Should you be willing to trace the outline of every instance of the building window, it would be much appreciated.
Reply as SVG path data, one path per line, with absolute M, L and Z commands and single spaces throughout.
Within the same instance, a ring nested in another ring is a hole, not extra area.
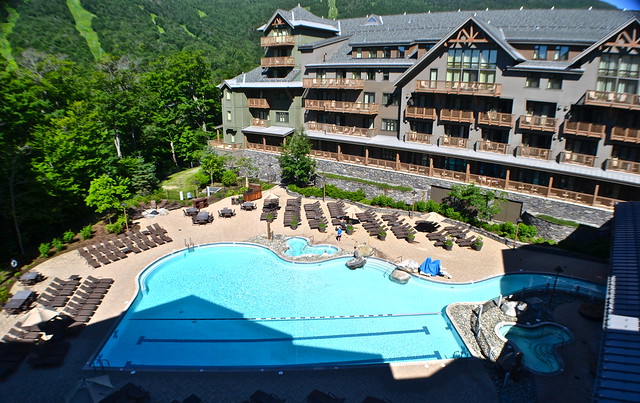
M 399 100 L 395 93 L 383 93 L 383 104 L 386 106 L 398 106 L 399 104 Z
M 562 81 L 561 77 L 555 75 L 551 75 L 548 80 L 547 90 L 548 89 L 561 89 L 562 87 Z
M 460 81 L 465 82 L 472 82 L 495 83 L 495 72 L 497 61 L 497 50 L 492 50 L 486 49 L 482 50 L 476 49 L 451 49 L 448 51 L 447 70 L 447 76 L 446 80 L 450 82 Z
M 232 120 L 232 115 L 231 111 L 227 111 L 227 120 L 230 121 Z
M 276 112 L 276 122 L 281 123 L 289 123 L 289 113 L 287 112 Z
M 383 50 L 383 58 L 391 58 L 391 49 L 388 47 L 384 47 Z
M 359 70 L 353 70 L 352 73 L 352 79 L 359 79 L 361 78 L 361 74 Z
M 563 61 L 564 61 L 568 60 L 569 52 L 569 47 L 567 46 L 557 46 L 555 47 L 554 60 Z
M 369 52 L 369 58 L 375 59 L 376 57 L 377 59 L 377 50 L 375 49 L 370 49 Z
M 403 46 L 399 46 L 398 49 L 398 58 L 404 58 L 405 56 L 405 47 Z
M 397 131 L 398 126 L 398 122 L 397 120 L 387 119 L 382 119 L 382 130 L 385 131 Z
M 375 78 L 376 73 L 375 70 L 371 69 L 367 70 L 367 80 L 374 81 L 375 81 L 376 77 Z
M 356 48 L 355 51 L 355 58 L 359 59 L 362 58 L 362 48 Z
M 389 70 L 383 70 L 383 81 L 389 81 L 390 75 L 390 74 Z
M 365 104 L 371 104 L 375 103 L 375 93 L 371 92 L 365 92 L 363 95 L 363 99 Z
M 336 78 L 346 78 L 346 70 L 336 70 Z
M 597 91 L 637 94 L 638 88 L 638 81 L 640 66 L 640 56 L 634 55 L 606 54 L 602 54 L 600 58 L 596 88 Z
M 225 90 L 225 96 L 227 100 L 230 100 L 231 98 L 231 92 L 229 90 Z
M 525 80 L 525 87 L 530 88 L 539 88 L 540 84 L 540 76 L 537 74 L 528 74 Z
M 546 60 L 547 58 L 547 46 L 545 45 L 536 45 L 535 47 L 534 45 L 534 50 L 533 59 L 540 60 Z

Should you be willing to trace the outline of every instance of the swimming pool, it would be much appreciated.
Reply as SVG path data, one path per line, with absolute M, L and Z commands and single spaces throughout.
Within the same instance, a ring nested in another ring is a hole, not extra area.
M 454 285 L 415 279 L 404 286 L 387 280 L 394 265 L 371 257 L 363 270 L 348 270 L 344 264 L 351 257 L 342 257 L 314 263 L 298 263 L 285 261 L 267 248 L 246 244 L 212 244 L 174 253 L 151 264 L 140 276 L 138 294 L 96 356 L 87 366 L 100 365 L 123 368 L 220 369 L 303 367 L 329 367 L 341 365 L 359 365 L 452 358 L 469 354 L 444 312 L 447 305 L 454 302 L 481 301 L 528 287 L 553 283 L 554 275 L 514 274 L 472 284 Z M 560 276 L 557 288 L 571 288 L 578 284 L 586 292 L 602 295 L 605 287 Z
M 324 255 L 322 254 L 333 255 L 338 252 L 338 248 L 334 246 L 328 245 L 310 245 L 307 239 L 299 237 L 294 237 L 287 239 L 286 244 L 290 247 L 283 253 L 288 256 L 295 257 L 312 254 L 315 255 Z

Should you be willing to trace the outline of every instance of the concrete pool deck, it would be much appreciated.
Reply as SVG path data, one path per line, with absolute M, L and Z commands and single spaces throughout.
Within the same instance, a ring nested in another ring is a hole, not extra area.
M 280 375 L 276 372 L 206 373 L 201 374 L 140 372 L 133 375 L 125 372 L 109 372 L 115 385 L 120 386 L 130 380 L 150 391 L 154 401 L 168 401 L 184 398 L 195 392 L 206 402 L 238 402 L 246 399 L 258 388 L 294 402 L 301 401 L 314 388 L 333 393 L 350 401 L 361 401 L 367 394 L 400 402 L 433 400 L 438 401 L 494 401 L 498 398 L 493 383 L 486 373 L 482 360 L 469 359 L 450 362 L 435 362 L 325 371 L 296 370 Z M 115 282 L 84 332 L 78 338 L 70 339 L 73 347 L 61 368 L 34 370 L 24 362 L 18 370 L 0 385 L 5 401 L 63 401 L 62 397 L 80 378 L 93 376 L 94 372 L 80 369 L 96 350 L 119 316 L 135 296 L 137 275 L 151 262 L 176 250 L 185 248 L 186 243 L 240 242 L 266 233 L 266 223 L 259 220 L 260 210 L 242 211 L 227 198 L 204 209 L 215 215 L 214 223 L 195 227 L 180 209 L 165 216 L 138 220 L 142 227 L 158 222 L 174 241 L 139 254 L 129 254 L 127 258 L 93 270 L 75 250 L 50 259 L 34 268 L 49 278 L 73 275 L 114 278 Z M 607 272 L 606 264 L 524 248 L 512 249 L 501 243 L 487 238 L 481 252 L 455 246 L 451 252 L 435 246 L 420 232 L 412 245 L 390 233 L 385 241 L 370 237 L 358 224 L 353 235 L 343 234 L 341 242 L 336 242 L 334 229 L 329 227 L 325 233 L 309 229 L 305 220 L 296 231 L 282 226 L 282 210 L 279 218 L 271 224 L 271 230 L 278 235 L 307 237 L 314 243 L 331 244 L 351 251 L 356 244 L 367 243 L 375 249 L 378 256 L 392 262 L 407 259 L 421 262 L 427 257 L 441 260 L 444 268 L 453 276 L 450 280 L 440 277 L 432 280 L 446 282 L 471 282 L 507 273 L 526 271 L 553 273 L 553 267 L 562 266 L 565 274 L 603 283 Z M 15 324 L 17 316 L 0 315 L 0 334 L 4 333 Z M 235 208 L 237 215 L 231 218 L 218 218 L 216 211 L 224 207 Z M 271 191 L 280 196 L 282 206 L 289 197 L 283 188 L 275 188 Z M 30 288 L 40 293 L 49 284 L 47 280 Z M 328 210 L 323 202 L 324 216 L 329 217 Z M 405 219 L 413 223 L 420 215 Z M 303 204 L 317 201 L 303 198 Z M 24 287 L 16 285 L 12 293 Z

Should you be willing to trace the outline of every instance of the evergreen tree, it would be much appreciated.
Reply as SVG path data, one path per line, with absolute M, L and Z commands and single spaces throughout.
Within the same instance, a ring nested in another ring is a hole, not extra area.
M 286 139 L 286 143 L 282 148 L 282 153 L 279 157 L 282 179 L 294 182 L 300 185 L 307 185 L 312 181 L 316 173 L 316 161 L 310 155 L 311 147 L 311 143 L 304 133 L 296 131 L 294 134 Z

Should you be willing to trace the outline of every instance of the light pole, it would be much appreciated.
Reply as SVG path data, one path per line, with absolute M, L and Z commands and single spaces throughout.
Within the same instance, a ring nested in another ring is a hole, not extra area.
M 517 246 L 519 230 L 519 226 L 523 221 L 519 216 L 516 221 L 516 230 L 514 244 L 513 248 L 515 249 Z
M 557 284 L 559 275 L 563 272 L 563 268 L 560 266 L 556 266 L 554 269 L 554 270 L 556 274 L 554 281 L 552 292 L 551 296 L 549 300 L 548 307 L 550 307 L 553 299 L 555 295 L 556 289 Z
M 411 207 L 410 216 L 411 218 L 413 216 L 413 212 L 415 207 L 417 193 L 416 190 L 413 190 L 412 195 L 412 203 Z
M 121 205 L 123 209 L 124 216 L 126 229 L 127 233 L 129 230 L 128 223 L 128 219 L 126 209 L 126 203 L 122 202 Z

